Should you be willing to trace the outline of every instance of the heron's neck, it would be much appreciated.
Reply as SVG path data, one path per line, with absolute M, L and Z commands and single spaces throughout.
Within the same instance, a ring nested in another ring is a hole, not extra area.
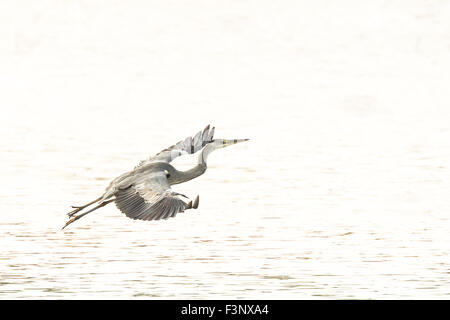
M 198 160 L 198 164 L 193 168 L 186 171 L 179 171 L 177 170 L 173 171 L 168 179 L 170 185 L 177 184 L 191 180 L 201 175 L 206 171 L 207 167 L 207 158 L 210 153 L 215 149 L 208 145 L 201 151 Z
M 177 170 L 170 175 L 168 179 L 170 185 L 182 183 L 193 179 L 201 175 L 205 172 L 207 167 L 206 164 L 197 164 L 196 166 L 186 171 L 179 171 Z
M 207 144 L 203 149 L 199 155 L 198 160 L 198 165 L 204 165 L 206 168 L 207 164 L 207 159 L 210 153 L 215 150 L 215 147 L 211 144 Z

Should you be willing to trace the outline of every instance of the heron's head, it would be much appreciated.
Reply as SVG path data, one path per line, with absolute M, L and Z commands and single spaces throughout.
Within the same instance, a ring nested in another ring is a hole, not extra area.
M 199 157 L 199 163 L 203 163 L 206 164 L 207 158 L 210 153 L 215 150 L 219 149 L 236 144 L 242 142 L 248 141 L 250 139 L 215 139 L 207 144 L 203 150 Z

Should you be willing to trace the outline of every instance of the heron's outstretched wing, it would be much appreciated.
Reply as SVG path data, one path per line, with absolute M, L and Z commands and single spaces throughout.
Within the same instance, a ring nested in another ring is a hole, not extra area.
M 139 180 L 125 188 L 117 190 L 115 201 L 117 208 L 125 214 L 128 218 L 143 220 L 153 220 L 166 219 L 171 217 L 175 217 L 177 213 L 182 212 L 186 209 L 187 204 L 177 196 L 180 195 L 171 190 L 164 172 L 156 172 L 144 179 Z
M 146 160 L 141 161 L 135 169 L 146 164 L 157 161 L 170 162 L 174 159 L 182 155 L 187 154 L 191 154 L 195 153 L 200 150 L 208 143 L 212 141 L 214 134 L 215 127 L 210 128 L 208 124 L 203 131 L 200 131 L 192 137 L 188 137 L 184 140 L 180 141 L 174 145 L 171 146 L 163 150 L 154 156 Z

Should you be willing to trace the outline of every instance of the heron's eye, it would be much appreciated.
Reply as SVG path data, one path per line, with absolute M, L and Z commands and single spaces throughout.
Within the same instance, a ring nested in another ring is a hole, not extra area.
M 170 177 L 170 173 L 166 170 L 164 170 L 164 172 L 166 176 L 166 178 L 169 178 Z

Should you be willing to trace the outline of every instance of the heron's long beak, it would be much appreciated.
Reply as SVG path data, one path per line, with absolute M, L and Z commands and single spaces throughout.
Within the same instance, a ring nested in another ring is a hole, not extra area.
M 250 140 L 248 139 L 231 139 L 227 140 L 223 139 L 222 141 L 223 145 L 223 147 L 225 147 L 239 143 L 244 142 Z

